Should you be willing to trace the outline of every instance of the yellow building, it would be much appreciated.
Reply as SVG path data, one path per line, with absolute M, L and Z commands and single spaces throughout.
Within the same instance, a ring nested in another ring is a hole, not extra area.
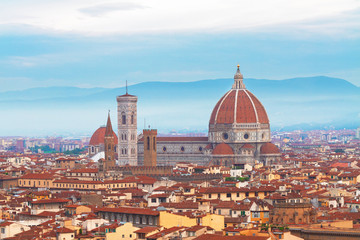
M 52 186 L 52 182 L 53 182 L 55 178 L 54 175 L 48 174 L 44 174 L 46 173 L 41 174 L 29 173 L 30 174 L 26 174 L 18 179 L 18 186 L 21 188 L 51 188 Z
M 256 198 L 263 199 L 271 193 L 276 191 L 274 187 L 263 187 L 255 188 L 257 187 L 248 188 L 226 187 L 210 187 L 212 188 L 203 189 L 201 193 L 202 193 L 202 199 L 206 200 L 210 200 L 217 199 L 224 201 L 240 201 L 246 198 Z
M 66 213 L 70 215 L 79 215 L 83 213 L 88 213 L 92 212 L 92 209 L 89 207 L 85 205 L 66 205 L 68 206 L 64 206 L 65 212 Z
M 161 211 L 160 214 L 159 221 L 159 225 L 166 228 L 169 228 L 177 226 L 190 227 L 197 225 L 207 226 L 212 228 L 216 231 L 221 231 L 224 227 L 224 216 L 215 214 L 209 214 L 197 216 L 194 216 L 189 214 L 183 213 L 184 214 L 178 213 L 172 213 L 165 211 Z
M 96 181 L 81 180 L 69 179 L 59 179 L 54 181 L 53 184 L 52 189 L 65 189 L 86 190 L 95 190 L 110 189 L 114 190 L 128 188 L 137 188 L 137 183 L 135 179 L 130 178 L 126 178 L 124 179 L 118 180 Z
M 110 232 L 106 233 L 106 240 L 115 240 L 119 239 L 130 240 L 136 239 L 136 235 L 135 231 L 139 230 L 141 228 L 135 227 L 134 227 L 132 223 L 128 222 L 123 225 L 120 226 L 115 229 L 115 232 Z

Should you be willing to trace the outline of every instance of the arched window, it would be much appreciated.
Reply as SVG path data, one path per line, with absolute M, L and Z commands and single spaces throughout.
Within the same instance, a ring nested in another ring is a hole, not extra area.
M 153 137 L 153 150 L 156 150 L 156 144 L 155 137 Z
M 131 118 L 131 124 L 134 124 L 134 113 L 132 113 Z
M 126 117 L 125 112 L 122 112 L 122 124 L 126 124 Z
M 127 140 L 127 136 L 128 135 L 124 134 L 124 140 Z
M 147 150 L 150 150 L 150 137 L 147 137 Z

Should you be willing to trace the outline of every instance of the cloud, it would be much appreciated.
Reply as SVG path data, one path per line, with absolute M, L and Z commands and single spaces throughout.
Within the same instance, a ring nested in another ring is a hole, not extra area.
M 245 0 L 199 0 L 195 1 L 191 0 L 174 1 L 162 0 L 152 0 L 118 1 L 110 2 L 102 0 L 61 0 L 56 1 L 34 0 L 15 0 L 11 1 L 1 1 L 0 6 L 0 33 L 12 31 L 19 32 L 18 28 L 40 29 L 34 32 L 44 32 L 60 34 L 74 34 L 90 36 L 97 36 L 127 34 L 180 33 L 209 33 L 254 31 L 261 32 L 276 29 L 285 33 L 297 31 L 302 31 L 320 34 L 338 34 L 337 28 L 342 33 L 341 37 L 353 36 L 353 32 L 358 31 L 358 15 L 356 11 L 360 6 L 360 2 L 355 0 L 305 0 L 299 1 L 277 0 L 255 0 L 251 1 Z
M 82 8 L 79 9 L 80 12 L 87 14 L 93 17 L 99 17 L 107 14 L 112 12 L 121 11 L 129 11 L 147 8 L 144 6 L 139 4 L 128 2 L 111 2 L 113 3 L 108 3 L 100 4 L 88 7 Z
M 57 65 L 71 62 L 75 62 L 78 60 L 75 58 L 70 56 L 73 56 L 70 54 L 39 54 L 41 55 L 25 56 L 10 56 L 5 59 L 0 61 L 1 63 L 6 64 L 12 65 L 18 67 L 26 68 L 41 67 L 52 65 Z

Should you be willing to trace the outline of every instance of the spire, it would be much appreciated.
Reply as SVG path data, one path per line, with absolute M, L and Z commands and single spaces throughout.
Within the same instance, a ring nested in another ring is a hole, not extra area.
M 105 136 L 111 136 L 112 138 L 113 134 L 113 131 L 111 122 L 110 117 L 110 111 L 109 109 L 108 116 L 106 127 Z
M 234 76 L 234 83 L 232 87 L 234 89 L 244 89 L 246 88 L 244 83 L 243 82 L 243 76 L 240 71 L 240 65 L 237 65 L 237 70 Z

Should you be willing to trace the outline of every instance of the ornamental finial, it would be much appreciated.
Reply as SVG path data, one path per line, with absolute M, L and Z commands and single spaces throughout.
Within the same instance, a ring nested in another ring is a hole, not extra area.
M 245 89 L 245 86 L 243 82 L 243 76 L 240 71 L 240 66 L 238 63 L 237 68 L 237 70 L 235 75 L 234 76 L 234 83 L 232 87 L 234 89 Z

